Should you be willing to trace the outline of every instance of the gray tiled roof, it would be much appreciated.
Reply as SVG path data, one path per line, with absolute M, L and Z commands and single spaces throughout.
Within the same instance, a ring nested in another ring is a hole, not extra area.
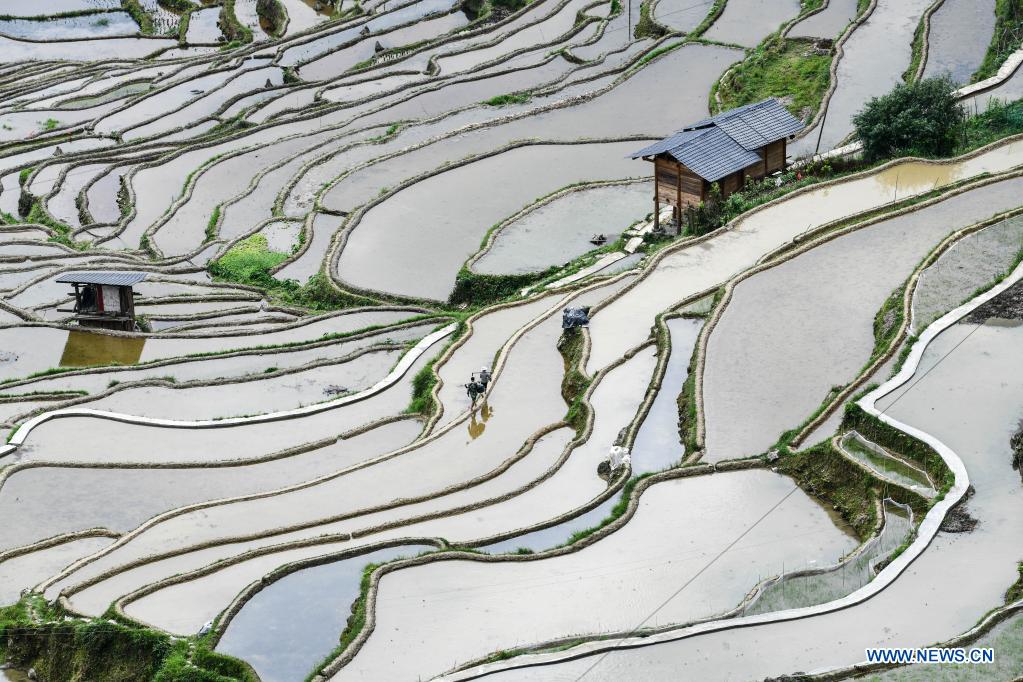
M 710 127 L 690 144 L 684 144 L 667 152 L 675 159 L 700 176 L 712 182 L 740 169 L 744 168 L 759 161 L 761 157 L 755 152 L 746 150 L 736 142 L 733 138 L 717 127 Z
M 131 286 L 145 279 L 147 274 L 143 272 L 127 271 L 81 271 L 66 273 L 56 278 L 55 282 L 62 283 L 92 284 L 114 286 Z
M 667 153 L 705 179 L 712 182 L 748 166 L 760 159 L 755 150 L 802 130 L 804 124 L 792 116 L 775 98 L 766 100 L 727 111 L 684 128 L 666 139 L 631 154 L 631 159 Z

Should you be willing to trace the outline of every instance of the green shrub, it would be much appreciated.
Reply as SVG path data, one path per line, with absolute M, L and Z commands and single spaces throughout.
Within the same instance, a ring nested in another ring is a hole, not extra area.
M 954 95 L 955 85 L 947 75 L 899 85 L 886 95 L 871 99 L 853 119 L 856 135 L 863 144 L 864 157 L 868 161 L 911 155 L 930 157 L 950 155 L 956 149 L 959 133 L 965 119 L 965 111 Z
M 967 112 L 977 114 L 966 121 L 959 151 L 960 153 L 981 147 L 994 141 L 1008 136 L 1023 133 L 1023 99 L 1010 102 L 1003 102 L 999 100 L 992 100 L 985 111 Z
M 527 91 L 499 95 L 489 99 L 483 103 L 489 106 L 497 107 L 515 104 L 520 104 L 528 102 L 531 97 L 531 93 Z
M 285 27 L 287 20 L 287 15 L 279 0 L 257 0 L 256 7 L 257 14 L 268 26 L 271 32 L 275 37 L 279 36 Z M 287 82 L 288 71 L 286 69 L 285 74 L 285 82 Z
M 1023 0 L 996 0 L 995 8 L 996 24 L 989 47 L 982 63 L 972 78 L 973 83 L 995 75 L 1008 56 L 1017 50 L 1023 43 Z
M 255 234 L 238 243 L 210 265 L 210 272 L 216 276 L 233 281 L 244 283 L 255 283 L 264 281 L 270 277 L 270 271 L 275 267 L 288 258 L 287 254 L 269 250 L 266 236 L 259 234 Z
M 449 305 L 467 305 L 471 307 L 479 307 L 495 303 L 518 294 L 522 289 L 536 282 L 553 273 L 557 269 L 553 268 L 539 273 L 532 273 L 517 275 L 486 275 L 473 272 L 463 267 L 456 278 L 455 286 L 449 298 Z

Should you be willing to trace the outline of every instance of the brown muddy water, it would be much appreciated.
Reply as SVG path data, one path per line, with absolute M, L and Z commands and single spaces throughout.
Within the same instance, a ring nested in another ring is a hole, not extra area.
M 82 331 L 70 331 L 58 366 L 63 367 L 80 367 L 116 364 L 128 365 L 138 363 L 147 339 L 104 335 Z
M 702 243 L 678 249 L 661 260 L 656 267 L 640 284 L 594 315 L 590 325 L 592 348 L 587 367 L 591 374 L 643 340 L 655 315 L 686 297 L 719 285 L 766 254 L 807 230 L 840 218 L 887 203 L 897 196 L 903 198 L 930 190 L 945 177 L 971 177 L 982 172 L 998 172 L 1018 164 L 1023 143 L 1012 143 L 952 165 L 952 169 L 932 165 L 930 176 L 919 163 L 897 164 L 882 171 L 840 184 L 822 187 L 787 199 L 733 223 L 730 230 Z M 903 168 L 907 173 L 908 179 L 903 180 Z

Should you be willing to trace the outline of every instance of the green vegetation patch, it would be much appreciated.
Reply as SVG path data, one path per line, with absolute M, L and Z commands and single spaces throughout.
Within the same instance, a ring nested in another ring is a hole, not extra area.
M 995 75 L 1001 66 L 1009 56 L 1023 45 L 1023 0 L 996 0 L 995 12 L 996 23 L 992 39 L 984 59 L 977 71 L 973 74 L 972 82 L 976 82 Z
M 288 254 L 269 250 L 267 239 L 263 234 L 255 234 L 238 243 L 210 265 L 210 272 L 216 276 L 233 281 L 246 283 L 260 280 L 262 276 L 269 276 L 269 271 L 279 265 L 288 258 Z M 216 216 L 210 222 L 215 225 Z
M 925 512 L 929 503 L 920 496 L 907 490 L 885 483 L 861 467 L 845 458 L 833 448 L 829 440 L 810 448 L 795 453 L 784 448 L 776 465 L 779 472 L 790 475 L 805 492 L 832 507 L 853 529 L 861 541 L 865 541 L 872 536 L 877 524 L 877 503 L 884 497 L 890 497 L 898 502 L 909 504 L 917 515 Z
M 199 8 L 195 3 L 194 3 L 187 0 L 157 0 L 157 4 L 165 9 L 175 12 L 188 12 Z
M 86 620 L 69 618 L 63 610 L 49 606 L 40 595 L 29 595 L 14 605 L 0 609 L 0 660 L 21 668 L 34 668 L 40 678 L 49 682 L 77 682 L 81 680 L 103 680 L 107 682 L 135 682 L 141 680 L 154 680 L 160 682 L 254 682 L 258 679 L 245 662 L 210 651 L 205 642 L 191 639 L 175 640 L 165 633 L 115 622 L 107 618 Z
M 260 19 L 274 37 L 279 37 L 284 28 L 287 24 L 287 12 L 284 11 L 284 7 L 280 4 L 280 0 L 257 0 L 256 5 L 256 14 L 259 15 Z
M 253 38 L 252 31 L 238 21 L 235 11 L 235 0 L 224 0 L 219 17 L 218 24 L 222 32 L 229 42 L 229 46 L 235 46 L 247 43 L 252 42 Z M 187 2 L 187 0 L 179 0 L 177 1 Z
M 520 104 L 527 103 L 531 98 L 531 93 L 527 91 L 504 94 L 496 96 L 489 99 L 483 103 L 489 106 L 497 107 L 515 104 Z
M 951 155 L 956 151 L 965 119 L 965 111 L 954 94 L 956 86 L 947 75 L 898 85 L 886 95 L 872 98 L 853 119 L 857 138 L 863 143 L 863 154 L 867 161 L 907 156 L 940 157 Z
M 542 280 L 557 271 L 557 268 L 550 268 L 541 272 L 511 275 L 493 275 L 474 273 L 464 266 L 457 275 L 454 289 L 450 295 L 448 303 L 455 306 L 464 305 L 473 308 L 486 306 L 517 295 L 524 288 Z
M 643 0 L 640 9 L 640 15 L 633 32 L 634 38 L 651 38 L 656 39 L 668 34 L 668 29 L 653 19 L 651 6 L 655 0 Z
M 830 83 L 830 68 L 833 57 L 831 50 L 822 52 L 815 47 L 812 40 L 788 39 L 776 35 L 763 42 L 744 61 L 729 72 L 717 85 L 717 93 L 721 101 L 721 111 L 760 101 L 769 97 L 778 97 L 790 112 L 804 121 L 810 121 L 818 110 Z M 712 106 L 716 106 L 716 99 L 712 95 Z
M 1009 604 L 1023 599 L 1023 562 L 1019 562 L 1018 568 L 1019 576 L 1017 580 L 1005 593 L 1005 603 Z
M 993 100 L 985 111 L 967 119 L 964 126 L 957 153 L 961 154 L 981 147 L 997 140 L 1013 135 L 1023 133 L 1023 99 L 1004 103 L 998 100 Z
M 137 0 L 121 0 L 121 6 L 132 18 L 138 25 L 142 34 L 148 35 L 153 33 L 154 29 L 152 19 Z
M 580 328 L 572 328 L 564 331 L 558 343 L 558 349 L 563 358 L 564 366 L 564 374 L 561 390 L 562 396 L 569 408 L 566 420 L 578 433 L 582 432 L 587 419 L 588 409 L 584 401 L 584 397 L 591 381 L 581 372 L 580 367 L 584 345 L 584 336 Z
M 854 429 L 873 442 L 920 464 L 941 489 L 942 493 L 946 492 L 954 482 L 954 475 L 937 452 L 927 444 L 893 427 L 867 412 L 855 402 L 851 402 L 845 406 L 842 429 Z

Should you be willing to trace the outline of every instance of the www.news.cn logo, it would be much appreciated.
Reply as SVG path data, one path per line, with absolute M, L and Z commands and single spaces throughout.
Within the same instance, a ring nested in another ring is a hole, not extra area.
M 994 648 L 947 648 L 932 647 L 928 648 L 866 648 L 867 662 L 874 663 L 914 664 L 935 663 L 960 664 L 985 664 L 992 663 L 994 659 Z

